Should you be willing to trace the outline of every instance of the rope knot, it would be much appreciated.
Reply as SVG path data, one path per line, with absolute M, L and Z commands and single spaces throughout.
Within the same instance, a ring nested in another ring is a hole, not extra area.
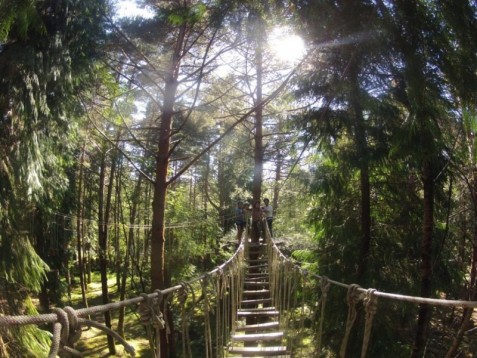
M 80 323 L 76 311 L 70 307 L 65 307 L 64 309 L 58 308 L 53 309 L 57 316 L 58 320 L 55 324 L 53 330 L 53 338 L 52 343 L 48 357 L 56 357 L 59 353 L 64 353 L 75 356 L 80 356 L 81 354 L 73 348 L 75 343 L 80 337 L 82 332 Z
M 203 275 L 203 279 L 201 280 L 201 284 L 203 287 L 207 287 L 210 280 L 210 275 L 211 274 L 207 273 Z
M 320 287 L 322 294 L 325 300 L 327 296 L 331 285 L 329 278 L 326 276 L 321 276 Z
M 354 305 L 355 305 L 357 301 L 359 301 L 361 295 L 360 291 L 359 291 L 361 287 L 357 284 L 351 284 L 348 289 L 347 294 L 347 302 L 349 306 Z
M 368 348 L 371 332 L 373 319 L 376 313 L 377 309 L 377 296 L 375 295 L 376 291 L 375 289 L 367 289 L 363 302 L 365 309 L 365 328 L 363 338 L 363 342 L 362 346 L 361 357 L 365 357 Z
M 178 299 L 182 307 L 183 306 L 184 306 L 186 301 L 188 297 L 189 292 L 189 288 L 187 284 L 188 283 L 182 282 L 180 284 L 181 288 L 179 292 L 178 293 Z
M 160 309 L 160 306 L 163 300 L 163 293 L 159 290 L 153 291 L 157 295 L 152 296 L 142 292 L 143 301 L 141 302 L 138 310 L 140 315 L 140 320 L 143 325 L 151 325 L 156 328 L 161 330 L 165 328 L 166 325 L 163 314 Z
M 372 319 L 376 313 L 377 311 L 377 296 L 375 295 L 376 289 L 368 289 L 366 292 L 365 299 L 364 297 L 363 303 L 365 307 L 366 317 L 367 319 L 371 318 Z
M 57 307 L 54 307 L 52 311 L 57 314 L 58 320 L 58 321 L 61 325 L 61 330 L 59 343 L 61 348 L 66 345 L 68 344 L 69 330 L 69 322 L 67 313 L 62 309 Z
M 82 332 L 77 313 L 72 307 L 68 306 L 64 308 L 64 310 L 68 317 L 69 326 L 68 345 L 73 347 L 75 343 L 80 339 Z
M 356 284 L 352 284 L 348 286 L 347 299 L 348 311 L 346 324 L 345 329 L 345 333 L 341 344 L 339 356 L 341 357 L 345 357 L 349 339 L 351 331 L 357 316 L 356 305 L 360 298 L 360 286 Z

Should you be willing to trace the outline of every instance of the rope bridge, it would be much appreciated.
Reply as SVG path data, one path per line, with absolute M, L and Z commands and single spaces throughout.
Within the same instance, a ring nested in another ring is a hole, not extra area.
M 347 315 L 339 353 L 339 357 L 346 357 L 348 344 L 359 312 L 362 311 L 364 328 L 360 356 L 364 358 L 372 341 L 372 326 L 378 310 L 378 299 L 382 299 L 438 306 L 468 308 L 477 308 L 477 301 L 446 300 L 416 297 L 382 292 L 372 289 L 365 289 L 355 284 L 347 285 L 322 276 L 311 274 L 285 256 L 274 243 L 264 222 L 265 238 L 260 242 L 250 242 L 247 232 L 232 257 L 227 261 L 213 270 L 192 280 L 163 290 L 159 290 L 122 301 L 92 307 L 76 309 L 70 307 L 54 308 L 51 313 L 32 316 L 0 316 L 0 333 L 17 326 L 30 325 L 51 325 L 52 340 L 48 358 L 68 356 L 82 357 L 83 353 L 75 349 L 75 345 L 81 338 L 82 331 L 87 327 L 94 327 L 111 336 L 122 345 L 130 356 L 135 356 L 134 348 L 120 335 L 92 318 L 96 315 L 130 306 L 137 306 L 141 322 L 145 327 L 154 357 L 160 357 L 160 342 L 157 338 L 160 332 L 178 332 L 180 357 L 193 357 L 191 326 L 192 317 L 201 316 L 203 336 L 201 357 L 238 357 L 242 356 L 303 357 L 320 356 L 324 346 L 322 339 L 326 315 L 326 303 L 332 286 L 346 290 Z M 364 309 L 358 310 L 360 302 Z M 307 339 L 311 343 L 302 343 Z

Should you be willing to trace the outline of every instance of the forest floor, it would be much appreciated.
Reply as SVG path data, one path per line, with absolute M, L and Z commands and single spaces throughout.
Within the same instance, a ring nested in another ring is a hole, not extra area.
M 106 334 L 95 328 L 90 328 L 83 331 L 80 339 L 75 347 L 84 354 L 84 357 L 130 357 L 121 344 L 116 342 L 116 354 L 112 355 L 109 353 Z M 124 328 L 126 341 L 135 348 L 136 357 L 152 357 L 150 350 L 145 327 L 141 324 L 135 306 L 126 308 Z M 102 304 L 100 279 L 98 274 L 93 276 L 92 283 L 88 284 L 87 298 L 89 307 L 100 305 Z M 110 294 L 110 298 L 112 302 L 118 301 L 118 296 L 115 277 L 111 276 L 108 280 L 108 285 Z M 72 307 L 76 308 L 81 306 L 81 294 L 79 285 L 72 290 Z M 119 311 L 114 309 L 111 313 L 113 330 L 117 331 L 118 316 Z M 104 314 L 99 314 L 91 318 L 91 319 L 104 324 Z

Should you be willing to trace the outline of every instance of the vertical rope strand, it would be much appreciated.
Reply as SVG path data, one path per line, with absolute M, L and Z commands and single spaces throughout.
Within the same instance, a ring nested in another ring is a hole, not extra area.
M 377 296 L 375 295 L 376 289 L 367 289 L 365 297 L 363 303 L 365 307 L 365 330 L 364 334 L 361 354 L 361 358 L 365 358 L 367 352 L 371 331 L 373 319 L 376 313 L 377 309 Z
M 341 345 L 339 354 L 341 358 L 345 358 L 350 333 L 357 316 L 356 305 L 360 297 L 358 289 L 360 286 L 356 284 L 353 284 L 349 286 L 347 294 L 348 313 L 347 318 L 345 329 L 345 334 Z
M 322 304 L 317 306 L 320 310 L 320 316 L 318 334 L 317 343 L 317 347 L 316 349 L 318 356 L 321 355 L 322 345 L 323 328 L 324 322 L 326 302 L 330 286 L 330 283 L 328 277 L 322 276 L 320 283 L 321 296 L 320 300 Z

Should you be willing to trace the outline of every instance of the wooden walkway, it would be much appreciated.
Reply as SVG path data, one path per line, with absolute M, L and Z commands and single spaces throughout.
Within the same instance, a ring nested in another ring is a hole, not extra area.
M 237 317 L 228 350 L 228 357 L 291 357 L 284 342 L 285 342 L 284 332 L 280 330 L 279 312 L 273 305 L 270 293 L 270 282 L 269 267 L 266 244 L 248 244 L 248 256 L 246 259 L 248 265 L 244 283 L 244 287 L 240 307 L 237 312 Z

